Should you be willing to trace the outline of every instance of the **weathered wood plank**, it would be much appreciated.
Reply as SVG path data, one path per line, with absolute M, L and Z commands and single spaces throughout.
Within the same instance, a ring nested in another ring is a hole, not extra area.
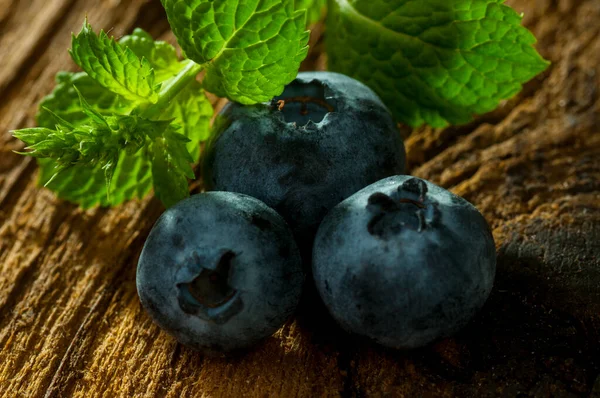
M 450 188 L 480 207 L 493 227 L 499 254 L 497 284 L 483 312 L 461 333 L 427 348 L 408 353 L 394 352 L 351 339 L 332 325 L 315 302 L 307 299 L 298 317 L 256 349 L 236 358 L 206 358 L 180 345 L 153 325 L 139 305 L 134 283 L 136 261 L 148 231 L 163 209 L 153 198 L 131 202 L 117 208 L 82 211 L 35 186 L 36 163 L 11 153 L 19 145 L 6 130 L 34 124 L 35 105 L 52 87 L 56 71 L 75 68 L 67 54 L 71 31 L 78 31 L 86 13 L 95 27 L 109 29 L 118 37 L 138 24 L 161 37 L 168 29 L 158 1 L 34 0 L 30 2 L 4 0 L 0 2 L 0 95 L 0 262 L 0 397 L 139 396 L 391 396 L 584 396 L 600 392 L 600 243 L 600 29 L 600 2 L 579 0 L 508 1 L 526 16 L 525 22 L 539 38 L 539 50 L 554 63 L 544 75 L 529 83 L 521 95 L 467 126 L 438 130 L 425 128 L 414 131 L 407 142 L 412 172 Z M 324 58 L 314 51 L 304 68 L 323 68 Z

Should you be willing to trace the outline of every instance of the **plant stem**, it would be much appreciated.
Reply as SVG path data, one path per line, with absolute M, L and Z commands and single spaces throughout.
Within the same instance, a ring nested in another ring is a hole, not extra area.
M 141 116 L 150 119 L 156 119 L 157 117 L 170 103 L 191 81 L 193 81 L 203 68 L 203 65 L 194 62 L 186 59 L 184 68 L 175 76 L 164 83 L 159 94 L 159 98 L 157 102 L 144 109 L 140 109 Z

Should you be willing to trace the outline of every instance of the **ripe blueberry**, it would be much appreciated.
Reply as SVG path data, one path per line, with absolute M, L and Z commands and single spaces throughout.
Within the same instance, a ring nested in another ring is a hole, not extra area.
M 438 338 L 452 334 L 466 324 L 485 302 L 492 288 L 496 265 L 495 245 L 490 229 L 483 216 L 467 201 L 427 181 L 409 176 L 394 176 L 377 182 L 363 189 L 336 206 L 325 218 L 318 231 L 313 252 L 313 272 L 317 289 L 329 311 L 342 327 L 348 331 L 368 337 L 385 346 L 404 349 L 420 347 Z
M 281 217 L 273 210 L 258 200 L 242 194 L 223 192 L 211 192 L 193 196 L 168 209 L 155 224 L 145 244 L 138 264 L 136 282 L 141 302 L 155 322 L 183 344 L 206 352 L 229 351 L 248 346 L 275 332 L 293 312 L 299 300 L 304 278 L 299 253 L 291 232 Z
M 280 213 L 291 227 L 303 252 L 309 251 L 319 223 L 332 207 L 358 190 L 382 178 L 404 172 L 405 152 L 402 140 L 388 110 L 374 92 L 363 84 L 347 76 L 330 72 L 303 72 L 277 97 L 270 103 L 247 106 L 229 103 L 217 118 L 212 138 L 206 147 L 203 164 L 203 179 L 207 190 L 231 191 L 244 193 L 260 199 Z

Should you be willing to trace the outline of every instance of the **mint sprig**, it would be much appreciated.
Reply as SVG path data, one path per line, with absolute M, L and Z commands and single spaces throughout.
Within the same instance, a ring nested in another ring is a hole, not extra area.
M 139 58 L 129 47 L 120 45 L 102 31 L 97 36 L 93 31 L 90 25 L 86 20 L 80 33 L 72 36 L 72 46 L 70 53 L 73 60 L 93 79 L 109 90 L 132 102 L 148 102 L 155 103 L 158 99 L 158 88 L 155 84 L 154 70 L 146 58 Z
M 78 203 L 85 208 L 100 205 L 114 205 L 131 198 L 143 197 L 153 185 L 156 196 L 168 207 L 188 196 L 188 179 L 195 177 L 190 164 L 199 160 L 200 143 L 208 138 L 213 110 L 204 93 L 205 87 L 211 87 L 218 94 L 249 103 L 267 99 L 293 79 L 306 52 L 305 11 L 293 9 L 293 2 L 274 0 L 267 9 L 248 9 L 244 17 L 261 25 L 272 16 L 276 16 L 270 35 L 256 40 L 253 29 L 241 29 L 229 38 L 217 56 L 200 63 L 187 59 L 179 60 L 175 48 L 167 43 L 153 40 L 147 32 L 137 29 L 117 42 L 102 31 L 97 35 L 86 20 L 79 34 L 73 35 L 70 53 L 73 59 L 84 71 L 79 73 L 59 73 L 56 90 L 43 100 L 38 117 L 39 128 L 18 130 L 12 133 L 28 145 L 24 154 L 39 158 L 41 168 L 40 181 L 64 198 Z M 201 70 L 205 70 L 204 86 L 195 79 Z M 291 50 L 297 54 L 291 62 L 285 57 Z M 252 89 L 244 85 L 251 81 L 255 82 Z M 256 53 L 263 57 L 258 67 Z M 253 58 L 239 60 L 239 54 Z M 254 48 L 260 42 L 267 47 Z M 237 58 L 236 65 L 229 63 Z
M 97 205 L 106 206 L 117 205 L 129 199 L 142 198 L 152 190 L 152 176 L 149 161 L 142 151 L 131 154 L 120 152 L 108 194 L 105 174 L 100 165 L 77 166 L 77 165 L 64 169 L 57 175 L 57 163 L 51 158 L 37 158 L 40 168 L 39 183 L 54 191 L 59 197 L 78 204 L 83 208 L 89 208 Z M 127 115 L 134 109 L 132 104 L 102 86 L 85 73 L 60 72 L 57 76 L 57 84 L 53 92 L 42 100 L 37 118 L 38 126 L 52 130 L 56 128 L 56 115 L 76 126 L 84 126 L 90 123 L 90 117 L 83 111 L 78 94 L 78 90 L 93 109 L 103 115 Z
M 187 186 L 187 178 L 195 177 L 190 165 L 193 160 L 186 147 L 186 143 L 190 141 L 187 137 L 176 132 L 177 126 L 168 121 L 152 121 L 137 115 L 105 116 L 91 107 L 80 94 L 81 108 L 88 118 L 85 124 L 74 125 L 54 113 L 56 124 L 54 130 L 43 127 L 24 129 L 14 132 L 14 136 L 25 142 L 29 151 L 25 154 L 35 157 L 55 159 L 54 175 L 45 184 L 51 183 L 64 171 L 71 168 L 91 168 L 105 175 L 107 199 L 110 203 L 111 184 L 119 161 L 120 154 L 134 155 L 144 148 L 149 154 L 149 160 L 152 165 L 152 177 L 155 188 L 165 186 L 165 189 L 157 190 L 156 194 L 166 206 L 172 205 L 186 195 L 181 189 L 175 191 L 169 188 Z M 155 173 L 158 168 L 161 173 Z
M 190 164 L 198 159 L 200 141 L 208 136 L 212 108 L 199 83 L 194 79 L 202 67 L 188 60 L 178 60 L 174 46 L 154 40 L 145 32 L 139 29 L 117 42 L 102 32 L 97 36 L 86 21 L 80 34 L 74 35 L 72 55 L 85 72 L 77 73 L 59 72 L 56 89 L 42 101 L 38 118 L 39 128 L 18 130 L 12 133 L 28 145 L 25 154 L 39 158 L 41 170 L 40 181 L 63 198 L 76 202 L 85 208 L 97 205 L 116 205 L 128 199 L 144 197 L 153 185 L 159 199 L 168 207 L 186 197 L 187 191 L 170 189 L 175 182 L 180 186 L 187 186 L 188 178 L 193 178 Z M 165 166 L 159 174 L 154 171 Z M 105 59 L 100 60 L 103 50 Z
M 129 199 L 142 198 L 152 190 L 151 163 L 141 151 L 131 154 L 120 152 L 108 193 L 105 174 L 100 165 L 74 166 L 64 169 L 57 175 L 56 162 L 51 158 L 37 158 L 40 168 L 39 183 L 54 191 L 59 197 L 78 204 L 83 208 L 89 208 L 98 205 L 105 206 L 118 205 Z M 57 84 L 53 92 L 44 98 L 40 105 L 40 110 L 37 117 L 38 126 L 52 130 L 56 128 L 56 115 L 76 126 L 83 126 L 90 123 L 90 117 L 84 112 L 77 92 L 79 91 L 93 109 L 103 115 L 125 115 L 130 113 L 133 108 L 128 102 L 100 85 L 85 73 L 60 72 L 57 76 Z
M 468 122 L 474 115 L 490 111 L 497 107 L 500 101 L 511 97 L 521 90 L 522 84 L 544 70 L 549 64 L 534 50 L 535 36 L 521 25 L 522 16 L 504 4 L 504 0 L 399 0 L 395 1 L 375 0 L 333 0 L 328 11 L 327 32 L 327 48 L 330 70 L 347 74 L 364 82 L 377 92 L 399 121 L 415 126 L 427 124 L 437 127 Z

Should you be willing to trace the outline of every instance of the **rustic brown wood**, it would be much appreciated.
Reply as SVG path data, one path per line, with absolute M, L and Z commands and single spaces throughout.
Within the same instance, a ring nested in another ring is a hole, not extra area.
M 352 340 L 332 325 L 313 301 L 307 299 L 298 316 L 259 347 L 235 358 L 206 358 L 176 343 L 151 322 L 139 304 L 134 283 L 136 261 L 147 233 L 163 208 L 151 197 L 110 209 L 82 211 L 35 186 L 36 163 L 10 152 L 20 147 L 7 130 L 33 125 L 37 101 L 51 90 L 56 71 L 75 68 L 67 54 L 71 31 L 78 31 L 86 13 L 95 27 L 109 29 L 118 37 L 139 25 L 155 35 L 172 40 L 159 1 L 134 0 L 0 0 L 0 287 L 0 396 L 5 397 L 185 396 L 228 397 L 257 396 L 305 397 L 326 396 L 600 396 L 600 0 L 513 0 L 508 2 L 525 15 L 525 23 L 539 38 L 538 49 L 554 63 L 547 72 L 527 85 L 521 95 L 466 126 L 444 129 L 418 129 L 406 140 L 412 172 L 449 188 L 476 204 L 492 225 L 498 248 L 498 275 L 493 295 L 477 318 L 457 336 L 424 349 L 406 353 L 386 350 L 366 342 Z M 303 68 L 323 68 L 320 40 Z

